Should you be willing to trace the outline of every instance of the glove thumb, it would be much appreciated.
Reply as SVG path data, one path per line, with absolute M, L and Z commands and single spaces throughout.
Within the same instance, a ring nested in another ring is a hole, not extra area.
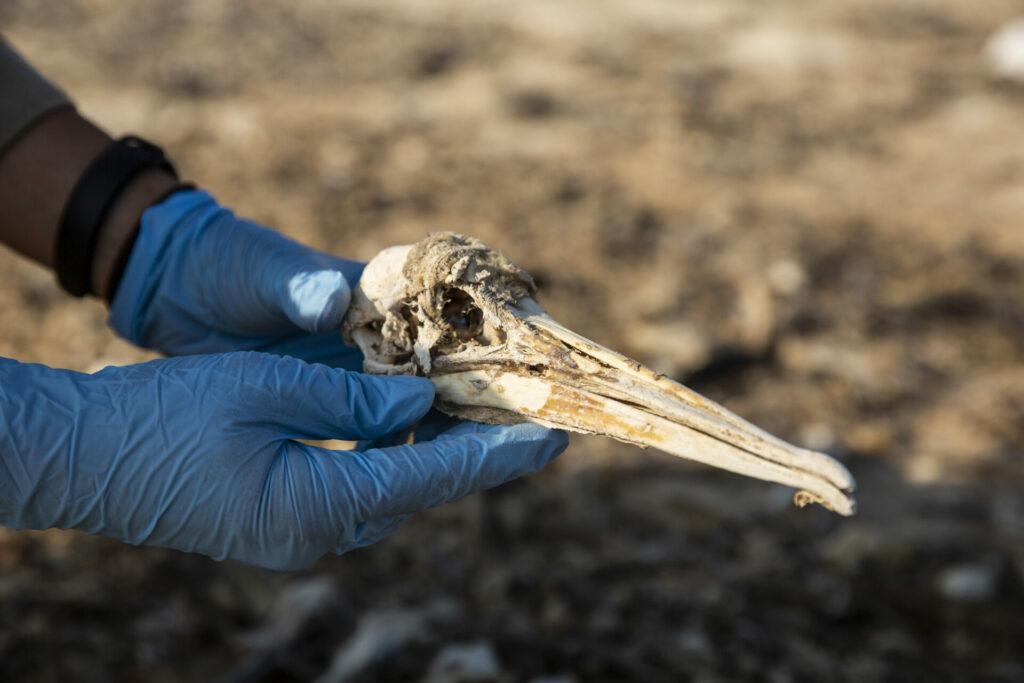
M 250 419 L 253 415 L 285 428 L 296 438 L 338 439 L 357 440 L 373 438 L 409 427 L 425 415 L 430 408 L 434 398 L 434 386 L 424 378 L 408 376 L 376 376 L 334 369 L 324 365 L 308 364 L 295 358 L 250 352 L 226 354 L 220 357 L 230 375 L 258 379 L 259 392 L 243 406 Z
M 325 270 L 305 270 L 294 274 L 284 284 L 282 308 L 289 319 L 302 330 L 312 333 L 326 332 L 338 328 L 351 300 L 351 289 L 343 273 L 338 270 L 329 269 Z

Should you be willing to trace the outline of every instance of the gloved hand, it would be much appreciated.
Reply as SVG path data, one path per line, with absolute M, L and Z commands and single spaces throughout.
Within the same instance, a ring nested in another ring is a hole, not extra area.
M 139 346 L 159 350 L 169 355 L 202 354 L 241 350 L 262 350 L 355 370 L 361 369 L 362 355 L 343 344 L 338 328 L 350 301 L 350 286 L 357 281 L 364 264 L 320 253 L 252 222 L 237 218 L 205 191 L 180 191 L 143 214 L 140 232 L 110 309 L 110 325 L 122 336 Z
M 338 553 L 372 543 L 394 530 L 413 512 L 448 502 L 543 467 L 566 447 L 566 434 L 527 424 L 500 426 L 461 423 L 428 442 L 362 451 L 334 451 L 303 444 L 294 439 L 364 439 L 406 428 L 426 413 L 433 400 L 433 386 L 423 378 L 367 376 L 269 354 L 244 352 L 158 360 L 134 366 L 110 367 L 91 375 L 0 359 L 0 524 L 15 528 L 75 528 L 133 543 L 163 546 L 273 568 L 300 568 L 329 552 Z

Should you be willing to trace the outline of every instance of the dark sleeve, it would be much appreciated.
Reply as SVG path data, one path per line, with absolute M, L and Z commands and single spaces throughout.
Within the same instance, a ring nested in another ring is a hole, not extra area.
M 19 133 L 45 114 L 57 108 L 72 106 L 69 98 L 59 89 L 44 78 L 0 37 L 0 154 L 16 138 Z

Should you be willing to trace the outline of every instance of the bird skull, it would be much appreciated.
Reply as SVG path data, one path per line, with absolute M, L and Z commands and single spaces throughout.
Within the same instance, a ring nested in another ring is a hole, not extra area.
M 818 503 L 845 516 L 854 513 L 854 480 L 845 467 L 827 455 L 796 447 L 771 435 L 706 398 L 628 358 L 576 334 L 550 317 L 534 300 L 535 285 L 527 273 L 476 239 L 452 234 L 435 234 L 416 244 L 387 248 L 367 264 L 341 328 L 346 341 L 363 351 L 365 372 L 385 374 L 416 374 L 428 377 L 436 387 L 438 409 L 464 419 L 493 423 L 531 422 L 578 432 L 604 435 L 734 472 L 798 488 L 795 504 Z

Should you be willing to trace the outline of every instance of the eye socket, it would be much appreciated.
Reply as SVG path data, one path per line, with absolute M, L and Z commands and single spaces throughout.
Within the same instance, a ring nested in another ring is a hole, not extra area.
M 442 317 L 447 329 L 451 331 L 455 341 L 463 342 L 477 338 L 483 330 L 483 314 L 466 292 L 456 289 L 449 291 L 446 297 L 447 301 L 442 309 Z

